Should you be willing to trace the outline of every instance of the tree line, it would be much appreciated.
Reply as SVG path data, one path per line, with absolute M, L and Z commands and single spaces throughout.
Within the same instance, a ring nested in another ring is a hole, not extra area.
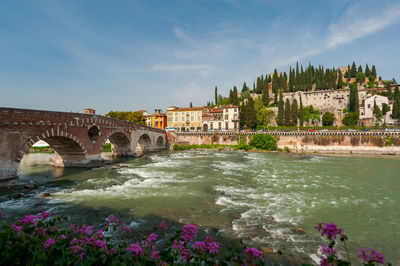
M 135 112 L 131 111 L 111 111 L 104 115 L 107 117 L 123 120 L 125 121 L 134 123 L 144 125 L 146 120 L 142 112 L 136 111 Z

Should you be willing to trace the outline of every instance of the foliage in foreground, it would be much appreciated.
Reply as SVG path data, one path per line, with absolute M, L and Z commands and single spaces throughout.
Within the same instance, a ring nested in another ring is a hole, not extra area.
M 173 233 L 167 233 L 168 227 L 164 220 L 160 223 L 159 233 L 152 233 L 140 240 L 131 237 L 131 227 L 124 224 L 123 220 L 113 216 L 108 217 L 106 225 L 103 229 L 96 229 L 90 225 L 82 225 L 66 224 L 68 217 L 64 216 L 51 217 L 50 213 L 44 211 L 37 216 L 30 214 L 10 225 L 3 221 L 0 233 L 0 265 L 125 265 L 129 264 L 140 265 L 182 265 L 186 264 L 203 265 L 266 265 L 260 250 L 245 245 L 240 248 L 224 247 L 208 235 L 202 242 L 197 237 L 198 226 L 192 224 L 183 226 L 183 230 Z M 332 223 L 318 223 L 317 229 L 328 241 L 328 245 L 321 245 L 319 250 L 321 255 L 320 266 L 337 265 L 351 265 L 350 257 L 347 248 L 347 236 L 343 233 L 343 229 Z M 360 249 L 359 257 L 364 265 L 385 264 L 385 255 L 369 248 L 364 250 Z M 346 259 L 341 258 L 335 248 L 337 237 L 343 243 L 346 250 Z M 5 214 L 0 211 L 0 219 Z
M 224 248 L 210 236 L 201 241 L 196 237 L 198 229 L 197 225 L 185 225 L 182 230 L 173 234 L 167 233 L 168 225 L 162 220 L 158 233 L 152 233 L 140 240 L 131 237 L 131 228 L 123 223 L 122 219 L 112 216 L 108 218 L 104 229 L 96 229 L 90 225 L 77 225 L 71 224 L 67 226 L 68 217 L 53 217 L 47 212 L 42 212 L 39 216 L 33 215 L 27 215 L 22 219 L 10 225 L 3 222 L 0 234 L 0 265 L 7 265 L 136 265 L 171 265 L 184 264 L 207 265 L 264 265 L 263 258 L 261 252 L 255 248 L 244 246 L 240 248 Z

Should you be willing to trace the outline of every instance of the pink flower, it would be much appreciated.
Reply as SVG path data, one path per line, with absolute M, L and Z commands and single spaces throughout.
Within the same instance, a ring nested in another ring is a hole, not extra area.
M 152 251 L 150 258 L 154 260 L 156 260 L 160 259 L 160 254 L 159 256 L 160 252 L 161 251 Z
M 190 250 L 188 249 L 184 249 L 181 251 L 181 255 L 182 257 L 186 262 L 189 261 L 190 257 Z
M 136 244 L 130 244 L 126 249 L 128 252 L 136 256 L 142 256 L 144 253 L 143 249 L 141 248 L 143 247 L 140 247 L 139 243 L 134 243 Z
M 108 218 L 108 221 L 107 225 L 109 226 L 113 224 L 117 221 L 118 218 L 112 215 Z
M 96 245 L 97 247 L 103 249 L 104 251 L 107 247 L 106 241 L 104 240 L 105 241 L 97 240 Z
M 48 238 L 43 245 L 43 248 L 46 249 L 47 249 L 53 246 L 56 242 L 56 240 L 52 238 Z
M 262 260 L 263 258 L 261 253 L 258 249 L 254 248 L 247 247 L 245 250 L 245 254 L 249 255 L 251 258 L 255 258 L 257 257 Z
M 25 215 L 25 218 L 24 218 L 20 221 L 21 225 L 31 225 L 29 224 L 36 225 L 37 223 L 38 217 L 34 215 L 30 214 L 31 215 Z
M 360 258 L 362 258 L 364 262 L 368 263 L 369 264 L 374 264 L 374 262 L 382 264 L 386 264 L 384 262 L 385 255 L 382 254 L 370 248 L 369 248 L 365 250 L 360 249 L 359 259 Z M 370 253 L 369 255 L 368 253 L 368 249 Z
M 83 260 L 85 255 L 87 254 L 84 252 L 83 252 L 79 254 L 80 259 Z
M 154 245 L 154 241 L 157 239 L 158 235 L 154 233 L 151 233 L 147 239 L 146 240 L 146 246 L 153 247 Z
M 64 235 L 59 236 L 62 238 L 60 239 L 66 239 L 66 236 Z
M 44 228 L 40 228 L 42 227 L 36 229 L 44 236 L 45 235 L 46 235 L 47 230 Z
M 220 247 L 218 243 L 216 242 L 210 242 L 212 243 L 207 243 L 207 247 L 209 251 L 210 254 L 215 254 L 213 253 L 217 254 L 219 251 L 219 247 Z
M 181 236 L 184 241 L 187 242 L 194 239 L 197 233 L 198 227 L 192 224 L 190 225 L 185 225 L 183 228 Z
M 40 218 L 44 220 L 45 219 L 51 216 L 51 213 L 44 211 L 40 214 Z
M 193 246 L 193 248 L 202 251 L 200 252 L 205 252 L 207 248 L 206 245 L 207 244 L 203 241 L 204 242 L 200 241 L 196 241 Z
M 101 229 L 97 231 L 97 234 L 98 238 L 104 238 L 104 234 L 103 229 L 102 231 Z
M 321 235 L 324 236 L 326 235 L 328 239 L 333 240 L 331 239 L 336 239 L 337 235 L 339 235 L 343 241 L 346 237 L 343 233 L 343 229 L 338 227 L 337 226 L 336 224 L 332 223 L 326 224 L 328 223 L 317 223 L 318 226 L 314 228 L 321 232 Z
M 160 228 L 166 231 L 167 229 L 168 231 L 168 227 L 165 221 L 163 220 L 162 220 L 159 226 L 160 226 Z
M 21 232 L 22 228 L 22 226 L 17 226 L 14 222 L 11 226 L 12 229 L 17 232 L 18 236 Z
M 126 237 L 127 236 L 131 233 L 131 227 L 127 226 L 122 226 L 120 230 L 121 230 L 122 235 Z
M 157 265 L 160 266 L 168 266 L 168 263 L 166 262 L 161 262 Z
M 0 218 L 3 218 L 5 214 L 3 211 L 0 211 Z
M 84 230 L 84 233 L 88 234 L 86 235 L 91 235 L 93 232 L 93 230 L 92 230 L 94 226 L 93 226 L 86 225 L 82 226 L 82 230 Z

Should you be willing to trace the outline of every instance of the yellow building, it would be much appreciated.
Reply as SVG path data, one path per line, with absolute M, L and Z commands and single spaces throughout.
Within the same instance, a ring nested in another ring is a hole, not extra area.
M 167 109 L 167 127 L 171 127 L 175 128 L 179 131 L 202 131 L 202 116 L 205 108 L 201 107 L 182 108 L 171 106 Z

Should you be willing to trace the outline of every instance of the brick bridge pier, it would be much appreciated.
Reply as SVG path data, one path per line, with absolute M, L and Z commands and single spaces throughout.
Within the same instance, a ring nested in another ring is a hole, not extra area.
M 103 165 L 104 161 L 101 157 L 102 148 L 107 140 L 111 141 L 113 156 L 137 156 L 149 151 L 158 151 L 166 148 L 167 142 L 165 131 L 98 115 L 62 112 L 8 108 L 0 108 L 0 180 L 17 177 L 18 166 L 23 156 L 33 144 L 40 140 L 47 142 L 56 151 L 56 159 L 50 162 L 53 166 L 62 167 L 94 167 Z

